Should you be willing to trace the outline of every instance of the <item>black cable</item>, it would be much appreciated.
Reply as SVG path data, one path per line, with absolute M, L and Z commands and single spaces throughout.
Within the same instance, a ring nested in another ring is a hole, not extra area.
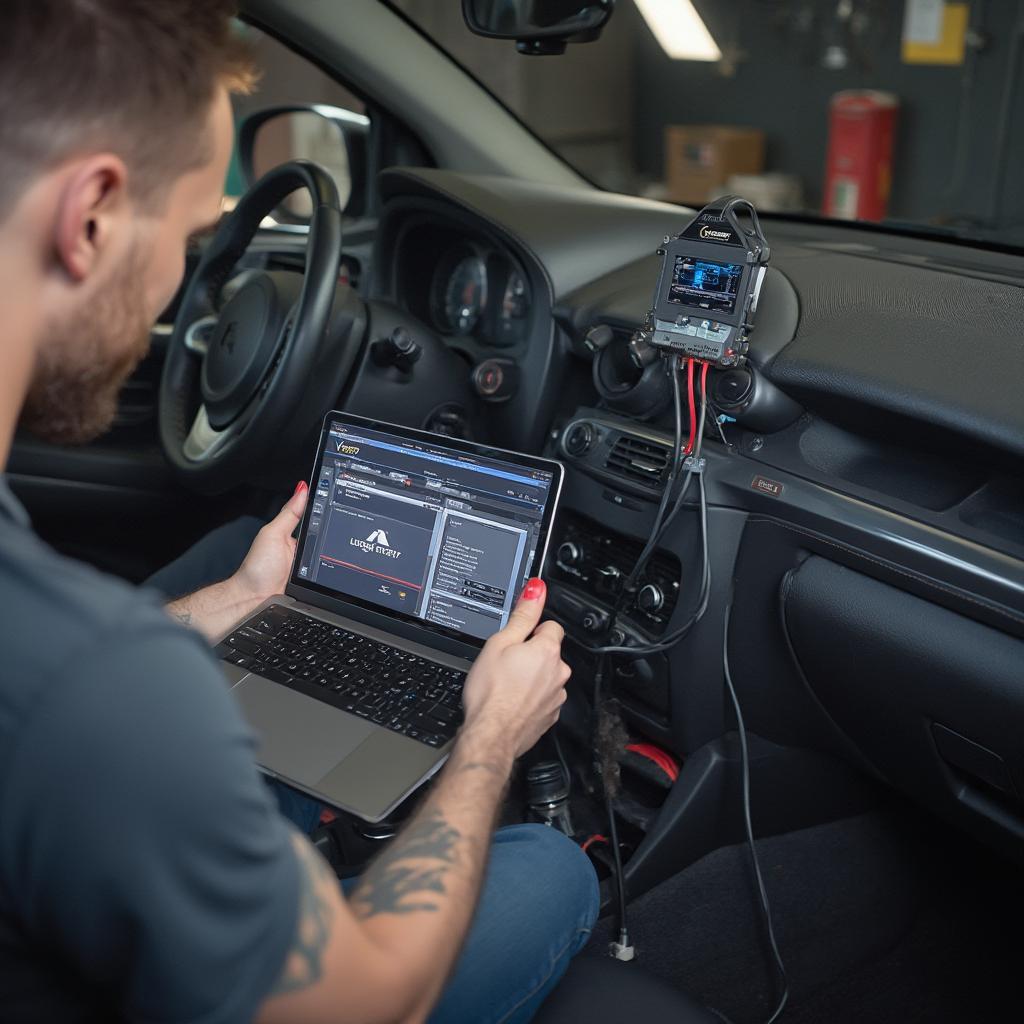
M 618 645 L 593 648 L 586 647 L 591 653 L 606 654 L 620 654 L 640 657 L 663 652 L 675 646 L 701 619 L 705 613 L 710 602 L 711 578 L 707 522 L 707 507 L 706 492 L 703 476 L 700 476 L 700 516 L 702 551 L 702 574 L 697 606 L 691 616 L 684 624 L 654 643 L 639 645 Z M 570 640 L 579 643 L 576 638 L 567 635 Z
M 558 723 L 556 722 L 551 728 L 551 734 L 559 761 L 563 770 L 568 792 L 571 792 L 571 776 L 567 761 L 563 752 L 558 733 Z
M 712 418 L 723 444 L 728 449 L 732 448 L 731 444 L 725 436 L 722 423 L 719 417 L 722 415 L 716 407 L 711 403 L 709 403 L 709 408 L 711 412 Z
M 602 767 L 602 786 L 609 827 L 609 839 L 613 855 L 617 907 L 619 922 L 619 943 L 623 946 L 628 945 L 628 934 L 626 920 L 626 898 L 624 880 L 624 874 L 618 837 L 618 832 L 613 803 L 605 781 Z M 594 679 L 594 704 L 595 726 L 600 717 L 601 686 L 606 658 L 601 657 L 598 661 Z
M 732 603 L 726 606 L 723 636 L 723 665 L 724 677 L 732 702 L 736 717 L 740 743 L 741 757 L 744 824 L 755 875 L 763 917 L 775 965 L 781 982 L 782 990 L 778 1004 L 765 1024 L 772 1024 L 779 1019 L 788 1001 L 788 980 L 775 935 L 770 905 L 763 878 L 754 838 L 751 813 L 750 784 L 750 761 L 745 726 L 739 699 L 731 677 L 728 658 L 728 638 Z
M 665 524 L 664 516 L 676 481 L 682 465 L 682 407 L 679 378 L 681 366 L 679 359 L 673 355 L 670 360 L 670 375 L 672 380 L 674 419 L 674 431 L 673 454 L 669 472 L 655 517 L 650 537 L 642 549 L 629 575 L 625 580 L 616 603 L 609 629 L 614 625 L 614 620 L 631 588 L 639 577 L 652 553 Z
M 621 855 L 615 811 L 611 797 L 605 788 L 605 803 L 609 826 L 609 837 L 613 855 L 619 923 L 619 936 L 618 941 L 624 946 L 628 945 L 628 932 L 626 922 L 626 901 L 624 881 L 624 872 Z
M 606 636 L 613 630 L 626 602 L 669 521 L 664 518 L 674 485 L 682 465 L 682 406 L 679 382 L 681 359 L 672 354 L 668 363 L 672 382 L 674 413 L 674 435 L 672 460 L 649 538 L 637 558 L 629 574 L 623 582 L 612 606 L 611 614 L 605 630 Z M 569 639 L 586 649 L 595 652 L 599 650 L 570 635 Z M 687 475 L 680 497 L 685 494 L 692 472 Z M 678 500 L 671 515 L 675 515 L 680 503 Z
M 661 540 L 665 532 L 682 507 L 690 483 L 694 474 L 699 471 L 699 461 L 701 456 L 707 413 L 707 397 L 703 383 L 705 379 L 702 374 L 701 400 L 699 415 L 699 425 L 689 468 L 682 487 L 668 515 L 662 524 L 657 535 L 652 537 L 650 543 L 653 549 Z
M 696 610 L 684 624 L 654 643 L 639 645 L 607 645 L 594 647 L 567 633 L 567 638 L 591 653 L 602 655 L 609 654 L 623 654 L 638 657 L 665 651 L 672 647 L 682 639 L 705 614 L 710 600 L 711 578 L 707 518 L 707 500 L 703 472 L 698 470 L 706 417 L 707 398 L 702 388 L 700 422 L 691 465 L 679 494 L 657 537 L 651 539 L 656 545 L 681 508 L 690 482 L 695 472 L 699 477 L 699 491 L 700 527 L 702 558 L 701 585 Z

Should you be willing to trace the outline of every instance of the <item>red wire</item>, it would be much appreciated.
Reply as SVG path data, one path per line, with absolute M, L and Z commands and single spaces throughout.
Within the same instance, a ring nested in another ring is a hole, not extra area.
M 581 846 L 582 851 L 586 852 L 590 846 L 596 842 L 600 842 L 606 844 L 608 843 L 608 839 L 603 835 L 599 834 L 592 834 Z
M 684 457 L 690 455 L 694 447 L 697 429 L 695 399 L 693 387 L 694 375 L 694 359 L 687 357 L 687 388 L 689 419 L 689 439 L 683 450 Z
M 689 439 L 683 451 L 684 457 L 693 453 L 698 428 L 695 398 L 693 387 L 693 365 L 695 361 L 691 358 L 687 358 L 687 382 L 689 417 Z M 700 389 L 702 400 L 706 392 L 706 380 L 709 368 L 709 363 L 701 361 Z
M 675 758 L 665 751 L 650 743 L 634 743 L 626 745 L 625 749 L 644 757 L 658 766 L 672 782 L 676 781 L 679 775 L 680 767 Z

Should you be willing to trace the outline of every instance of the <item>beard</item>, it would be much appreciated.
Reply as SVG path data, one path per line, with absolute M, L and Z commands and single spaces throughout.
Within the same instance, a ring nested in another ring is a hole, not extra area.
M 148 352 L 150 324 L 145 308 L 141 268 L 133 253 L 81 315 L 62 321 L 52 320 L 44 326 L 36 367 L 19 421 L 20 425 L 44 441 L 81 445 L 107 431 L 115 420 L 120 389 Z

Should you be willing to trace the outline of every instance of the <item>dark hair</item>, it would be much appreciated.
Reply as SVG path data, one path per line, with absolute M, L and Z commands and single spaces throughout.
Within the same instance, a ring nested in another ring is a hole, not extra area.
M 0 36 L 0 221 L 36 175 L 81 151 L 112 150 L 126 161 L 134 194 L 144 202 L 158 196 L 182 173 L 209 160 L 210 141 L 203 130 L 217 86 L 222 83 L 234 91 L 246 91 L 256 79 L 248 52 L 230 23 L 237 8 L 234 0 L 4 0 Z

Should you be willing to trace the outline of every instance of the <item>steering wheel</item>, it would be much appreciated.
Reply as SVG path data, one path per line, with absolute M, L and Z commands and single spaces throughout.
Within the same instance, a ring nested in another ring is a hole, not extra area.
M 184 291 L 164 362 L 159 394 L 159 430 L 163 451 L 181 480 L 196 491 L 219 492 L 248 477 L 288 440 L 299 444 L 305 433 L 305 417 L 295 415 L 299 407 L 313 409 L 316 422 L 340 392 L 352 359 L 317 360 L 330 330 L 342 249 L 342 217 L 336 185 L 326 172 L 311 161 L 291 161 L 273 169 L 251 187 L 217 229 Z M 253 271 L 239 277 L 240 284 L 218 311 L 223 287 L 264 219 L 289 193 L 305 188 L 312 200 L 304 273 Z

